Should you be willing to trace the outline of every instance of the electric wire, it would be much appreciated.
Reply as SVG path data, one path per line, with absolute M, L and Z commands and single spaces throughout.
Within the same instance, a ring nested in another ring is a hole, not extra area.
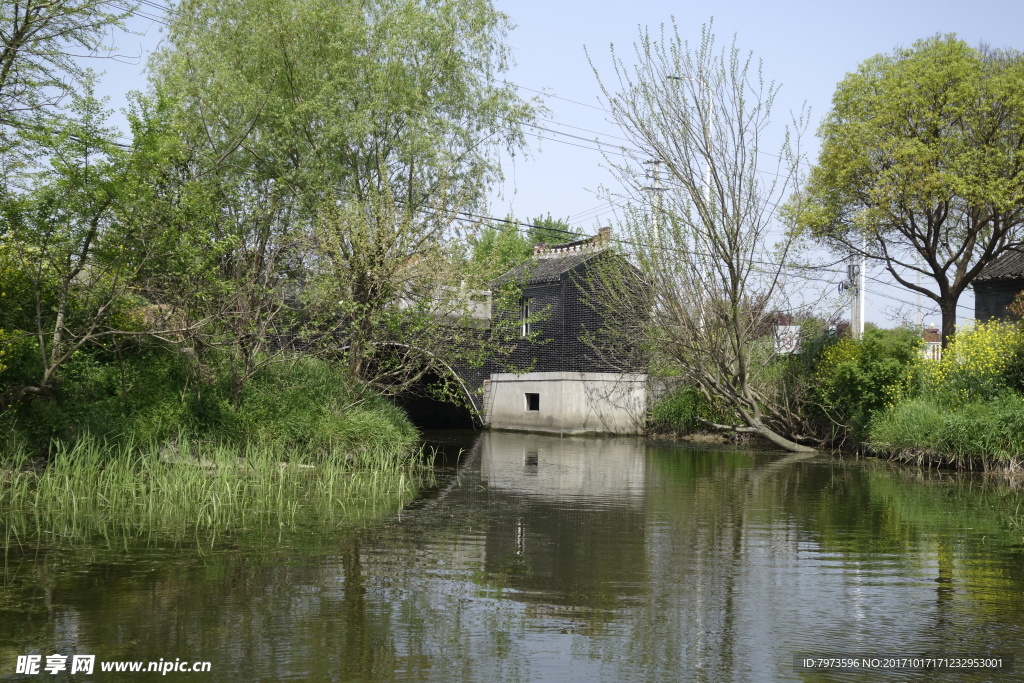
M 610 153 L 629 158 L 635 155 L 648 156 L 645 152 L 629 146 L 604 143 L 599 139 L 586 138 L 529 122 L 530 127 L 550 134 L 590 143 L 597 147 L 580 144 L 538 134 L 538 138 L 604 154 Z M 830 269 L 845 260 L 845 257 L 830 264 L 812 265 L 785 264 L 752 258 L 751 263 L 776 269 L 788 269 L 796 272 L 789 274 L 805 280 L 837 284 L 833 280 L 806 274 L 800 271 L 809 271 L 842 275 L 843 271 Z M 511 224 L 526 235 L 530 229 L 542 229 L 563 233 L 567 236 L 579 238 L 579 233 L 513 220 L 460 211 L 461 216 L 457 220 L 487 221 L 491 223 Z M 149 0 L 138 0 L 136 8 L 117 1 L 110 2 L 135 16 L 169 27 L 171 22 L 138 9 L 143 7 L 169 14 L 173 9 Z M 603 112 L 610 113 L 603 107 L 560 96 L 545 90 L 538 90 L 504 79 L 499 80 L 506 85 Z M 542 121 L 554 125 L 630 142 L 628 138 L 568 124 L 552 119 L 537 117 Z M 571 219 L 580 220 L 584 217 L 595 218 L 606 213 L 614 212 L 616 207 L 627 208 L 619 204 L 612 203 L 612 207 L 607 208 L 603 205 L 574 214 Z M 917 304 L 884 292 L 873 290 L 871 296 L 878 296 L 910 306 Z M 613 238 L 619 245 L 650 248 L 650 245 Z M 865 273 L 865 279 L 890 288 L 894 285 Z M 712 258 L 710 254 L 683 249 L 682 253 L 700 258 Z M 761 175 L 781 177 L 786 175 L 757 170 Z M 111 141 L 113 145 L 128 150 L 132 145 Z M 756 150 L 758 154 L 780 158 L 773 153 Z M 28 127 L 19 122 L 7 121 L 6 125 Z M 974 312 L 966 306 L 958 303 L 956 308 Z M 54 129 L 54 133 L 61 134 L 59 130 Z M 681 252 L 677 247 L 671 251 Z

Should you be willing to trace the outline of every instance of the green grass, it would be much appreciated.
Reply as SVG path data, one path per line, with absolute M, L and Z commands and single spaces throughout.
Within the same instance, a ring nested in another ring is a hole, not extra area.
M 284 452 L 277 444 L 251 444 L 241 447 L 179 438 L 173 446 L 156 444 L 140 448 L 125 440 L 112 444 L 86 436 L 71 446 L 57 443 L 53 456 L 44 464 L 36 463 L 25 451 L 0 464 L 0 535 L 5 547 L 40 542 L 55 544 L 103 539 L 125 540 L 156 535 L 176 539 L 248 531 L 274 532 L 302 527 L 335 528 L 361 526 L 397 511 L 414 496 L 427 470 L 420 458 L 411 458 L 407 450 L 380 447 L 364 448 L 359 460 L 338 453 L 328 456 Z
M 1024 398 L 1015 394 L 1008 394 L 993 400 L 971 403 L 954 409 L 946 408 L 932 400 L 923 398 L 902 403 L 874 419 L 870 427 L 870 442 L 873 448 L 882 453 L 917 462 L 934 461 L 967 468 L 986 467 L 990 464 L 1019 465 L 1024 459 Z
M 652 432 L 683 435 L 709 429 L 700 419 L 721 423 L 732 421 L 732 417 L 709 403 L 705 397 L 694 387 L 683 386 L 660 398 L 652 408 L 647 428 Z

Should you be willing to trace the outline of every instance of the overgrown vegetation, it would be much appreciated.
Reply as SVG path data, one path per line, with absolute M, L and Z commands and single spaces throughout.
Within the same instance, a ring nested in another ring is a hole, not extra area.
M 870 440 L 874 448 L 884 453 L 918 462 L 934 462 L 969 468 L 987 467 L 991 465 L 1019 466 L 1024 460 L 1024 327 L 1019 323 L 992 321 L 959 332 L 944 352 L 941 361 L 924 364 L 920 396 L 891 405 L 870 424 Z
M 416 442 L 417 433 L 400 410 L 370 389 L 351 382 L 345 367 L 301 355 L 264 366 L 246 385 L 236 406 L 230 370 L 214 352 L 201 362 L 175 348 L 143 342 L 131 348 L 80 350 L 67 364 L 58 398 L 17 404 L 0 415 L 6 441 L 32 453 L 45 455 L 87 436 L 110 444 L 167 445 L 184 435 L 191 439 L 244 448 L 252 444 L 274 445 L 283 453 L 325 458 L 338 457 L 358 460 L 361 453 L 384 449 L 406 455 Z M 29 361 L 19 355 L 11 359 L 11 367 L 0 377 L 13 376 Z
M 231 377 L 214 353 L 202 367 L 177 348 L 145 343 L 116 350 L 91 348 L 80 351 L 66 364 L 58 398 L 21 403 L 0 414 L 0 539 L 7 545 L 31 539 L 62 543 L 99 538 L 131 538 L 153 534 L 178 540 L 212 533 L 286 529 L 311 524 L 359 525 L 394 511 L 413 496 L 425 471 L 416 447 L 418 434 L 401 410 L 372 390 L 350 382 L 346 367 L 307 357 L 267 364 L 246 385 L 238 405 L 233 405 Z M 16 354 L 5 374 L 14 374 L 25 361 Z
M 53 457 L 40 467 L 26 452 L 7 460 L 0 470 L 0 541 L 6 548 L 30 540 L 59 544 L 101 539 L 126 541 L 139 537 L 159 537 L 177 540 L 254 530 L 277 533 L 285 529 L 359 526 L 400 509 L 416 492 L 423 471 L 409 464 L 393 447 L 380 445 L 362 449 L 359 468 L 346 458 L 322 458 L 283 450 L 278 443 L 251 443 L 243 446 L 194 441 L 181 435 L 172 445 L 124 440 L 114 443 L 93 437 L 79 438 L 72 447 L 58 441 Z
M 762 326 L 761 335 L 751 347 L 750 354 L 757 366 L 757 395 L 777 407 L 775 419 L 785 426 L 785 431 L 805 445 L 829 445 L 836 440 L 833 425 L 826 419 L 820 406 L 820 380 L 815 375 L 824 355 L 839 342 L 834 327 L 822 320 L 808 315 L 799 317 L 777 314 L 774 321 L 800 328 L 800 347 L 793 353 L 778 353 L 776 349 L 775 326 L 769 322 Z M 718 429 L 717 425 L 733 423 L 740 419 L 730 405 L 716 400 L 714 395 L 690 384 L 683 384 L 664 396 L 653 406 L 649 428 L 653 431 L 681 434 Z M 654 365 L 654 369 L 668 374 L 671 382 L 673 365 Z
M 799 353 L 775 358 L 771 363 L 775 390 L 799 407 L 807 433 L 807 441 L 830 447 L 857 448 L 867 445 L 876 453 L 920 464 L 934 464 L 974 469 L 997 467 L 1019 468 L 1024 462 L 1024 324 L 993 321 L 959 331 L 939 361 L 923 360 L 919 335 L 909 328 L 885 330 L 869 327 L 861 340 L 820 334 L 820 321 L 804 323 L 804 343 Z M 685 434 L 703 430 L 722 419 L 721 410 L 693 386 L 683 386 L 665 396 L 652 407 L 649 430 Z

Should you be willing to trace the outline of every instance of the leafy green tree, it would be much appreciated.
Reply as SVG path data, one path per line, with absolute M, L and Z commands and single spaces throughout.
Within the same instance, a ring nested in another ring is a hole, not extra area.
M 481 286 L 513 268 L 529 260 L 533 252 L 533 243 L 520 232 L 520 226 L 508 222 L 497 227 L 486 226 L 470 239 L 471 258 L 483 278 Z
M 582 233 L 579 229 L 572 227 L 567 219 L 554 219 L 549 212 L 546 216 L 538 216 L 529 222 L 533 225 L 528 229 L 527 238 L 532 244 L 545 243 L 543 244 L 554 244 L 570 242 L 583 237 Z
M 461 241 L 454 226 L 458 213 L 482 202 L 489 184 L 500 177 L 497 151 L 523 145 L 521 125 L 532 116 L 533 107 L 494 77 L 506 69 L 509 53 L 503 42 L 509 21 L 487 0 L 373 0 L 361 4 L 330 1 L 186 0 L 174 15 L 166 48 L 154 60 L 153 78 L 159 92 L 175 103 L 177 123 L 198 167 L 217 189 L 219 243 L 232 245 L 219 278 L 235 303 L 225 315 L 240 322 L 228 334 L 244 357 L 246 340 L 261 339 L 282 316 L 289 300 L 303 299 L 308 314 L 319 314 L 324 340 L 337 340 L 354 376 L 386 388 L 398 387 L 454 344 L 442 323 L 473 308 L 461 283 L 475 279 L 462 266 Z M 396 361 L 394 350 L 400 347 L 411 353 Z M 389 340 L 387 354 L 381 356 L 381 340 Z
M 54 396 L 59 386 L 62 369 L 76 353 L 86 347 L 119 335 L 143 333 L 131 320 L 130 312 L 142 302 L 133 289 L 140 270 L 152 256 L 159 241 L 152 229 L 161 230 L 159 222 L 145 227 L 139 220 L 139 190 L 148 186 L 145 178 L 137 174 L 133 152 L 113 144 L 101 104 L 87 93 L 74 97 L 69 113 L 52 119 L 60 125 L 55 131 L 33 131 L 24 138 L 46 166 L 23 176 L 24 190 L 6 195 L 1 205 L 3 218 L 0 290 L 8 300 L 2 319 L 9 335 L 14 334 L 23 349 L 29 339 L 35 347 L 33 369 L 22 373 L 22 381 L 5 392 L 8 402 L 31 396 Z
M 0 153 L 10 152 L 23 128 L 51 127 L 39 121 L 41 114 L 56 107 L 71 94 L 79 92 L 90 77 L 80 58 L 84 55 L 95 57 L 111 56 L 105 42 L 112 28 L 123 27 L 123 22 L 133 9 L 131 2 L 116 6 L 104 0 L 19 0 L 0 4 Z
M 509 215 L 500 226 L 486 226 L 470 239 L 471 257 L 473 262 L 481 268 L 485 283 L 507 271 L 527 261 L 532 256 L 535 244 L 555 244 L 569 242 L 585 236 L 577 229 L 572 227 L 567 219 L 554 219 L 549 212 L 546 216 L 540 216 L 525 224 L 525 235 L 524 224 Z
M 804 189 L 792 198 L 787 209 L 792 224 L 838 251 L 863 254 L 881 264 L 898 283 L 935 301 L 941 312 L 944 344 L 955 331 L 957 301 L 983 267 L 1008 249 L 1021 244 L 1024 236 L 1024 56 L 1017 52 L 974 49 L 949 34 L 916 42 L 913 47 L 871 57 L 839 84 L 831 110 L 820 129 L 821 152 Z

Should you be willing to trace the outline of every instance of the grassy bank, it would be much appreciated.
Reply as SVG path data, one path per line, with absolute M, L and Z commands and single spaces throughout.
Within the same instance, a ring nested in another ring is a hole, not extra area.
M 972 469 L 1019 469 L 1024 463 L 1024 400 L 1014 395 L 1007 395 L 991 401 L 978 401 L 950 408 L 934 400 L 922 398 L 900 404 L 878 417 L 871 425 L 870 436 L 872 447 L 878 452 L 898 459 L 918 463 Z
M 99 353 L 85 354 L 70 365 L 60 396 L 19 406 L 0 415 L 0 541 L 8 546 L 32 540 L 59 543 L 98 538 L 131 538 L 154 534 L 178 538 L 215 533 L 361 525 L 397 510 L 413 496 L 426 470 L 418 450 L 418 434 L 403 412 L 381 396 L 351 381 L 340 366 L 307 357 L 268 364 L 233 396 L 228 376 L 214 361 L 204 368 L 189 367 L 189 358 L 160 348 L 145 349 L 116 363 Z
M 256 531 L 274 532 L 301 527 L 331 528 L 357 526 L 397 511 L 415 494 L 423 469 L 392 449 L 368 451 L 359 467 L 346 458 L 323 458 L 285 452 L 276 444 L 250 444 L 243 448 L 180 439 L 173 450 L 155 444 L 143 448 L 127 442 L 114 445 L 86 437 L 72 446 L 59 445 L 53 457 L 41 467 L 26 454 L 8 461 L 0 476 L 0 534 L 5 546 L 19 545 L 31 539 L 57 543 L 99 539 L 125 539 L 155 535 L 179 539 L 214 533 Z

